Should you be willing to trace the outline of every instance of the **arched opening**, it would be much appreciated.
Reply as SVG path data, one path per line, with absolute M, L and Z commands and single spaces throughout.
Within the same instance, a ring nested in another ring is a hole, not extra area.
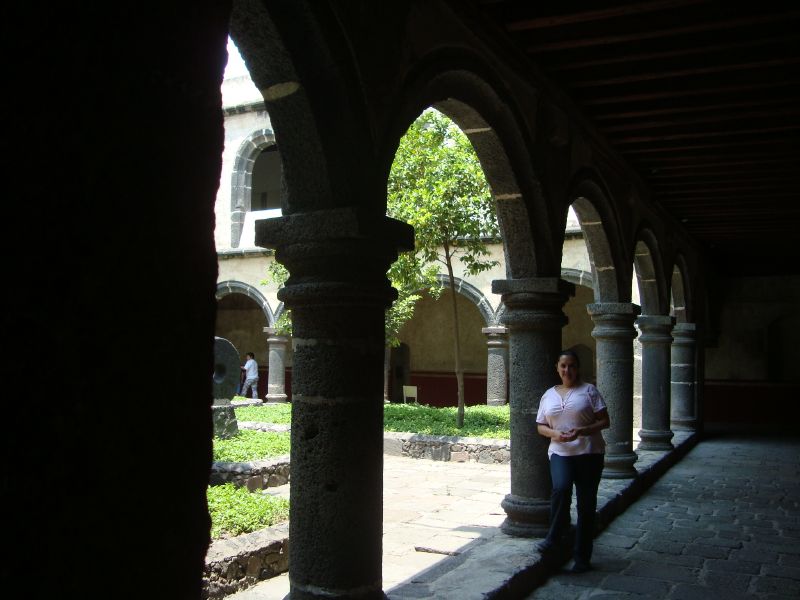
M 218 299 L 215 335 L 229 340 L 239 352 L 242 364 L 246 352 L 253 352 L 259 367 L 259 374 L 258 397 L 263 399 L 267 392 L 267 367 L 269 360 L 267 349 L 266 336 L 263 329 L 270 325 L 262 307 L 253 298 L 241 293 L 231 293 Z
M 454 360 L 452 300 L 451 290 L 445 289 L 437 300 L 424 291 L 421 299 L 417 304 L 413 318 L 404 325 L 399 336 L 407 354 L 409 384 L 418 387 L 418 403 L 438 407 L 457 406 L 457 389 L 453 366 Z M 487 350 L 486 338 L 480 330 L 488 325 L 476 304 L 458 292 L 456 297 L 461 345 L 461 358 L 464 371 L 464 386 L 465 402 L 467 406 L 486 404 L 486 388 Z

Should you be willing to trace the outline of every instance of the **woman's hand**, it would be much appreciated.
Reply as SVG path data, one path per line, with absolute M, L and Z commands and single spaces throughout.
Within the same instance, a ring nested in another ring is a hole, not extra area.
M 566 431 L 559 431 L 556 440 L 559 442 L 570 442 L 575 440 L 579 436 L 577 429 L 574 428 Z

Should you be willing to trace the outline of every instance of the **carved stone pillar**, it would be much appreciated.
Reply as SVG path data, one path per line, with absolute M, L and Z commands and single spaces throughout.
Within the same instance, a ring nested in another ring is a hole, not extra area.
M 292 312 L 294 356 L 291 442 L 292 448 L 289 573 L 292 600 L 351 598 L 366 600 L 383 598 L 382 581 L 383 364 L 384 356 L 384 311 L 396 295 L 385 274 L 397 254 L 396 248 L 413 249 L 413 228 L 382 216 L 368 220 L 354 209 L 341 208 L 257 221 L 256 244 L 276 248 L 276 259 L 287 267 L 291 276 L 277 295 Z
M 641 331 L 640 340 L 642 347 L 642 428 L 639 433 L 640 441 L 639 450 L 669 450 L 673 448 L 671 441 L 674 434 L 670 429 L 670 350 L 673 339 L 670 333 L 675 323 L 674 317 L 658 315 L 645 315 L 638 318 L 636 322 Z
M 544 537 L 549 526 L 550 497 L 552 488 L 547 450 L 549 440 L 537 433 L 535 421 L 541 397 L 546 390 L 557 382 L 556 364 L 561 342 L 561 330 L 568 320 L 561 310 L 569 296 L 574 294 L 574 285 L 558 278 L 495 280 L 492 285 L 493 292 L 502 294 L 506 309 L 503 321 L 509 332 L 509 391 L 511 446 L 511 491 L 500 504 L 508 515 L 502 526 L 503 532 L 520 537 Z
M 677 323 L 672 331 L 673 339 L 671 357 L 671 422 L 673 430 L 695 431 L 697 427 L 697 408 L 695 394 L 695 379 L 696 327 L 694 323 L 684 323 Z
M 266 402 L 276 402 L 283 403 L 287 402 L 288 396 L 285 392 L 285 367 L 287 350 L 290 339 L 288 336 L 276 333 L 276 329 L 272 327 L 266 327 L 262 330 L 268 335 L 268 354 L 269 358 L 268 369 L 268 391 L 266 397 Z
M 603 478 L 629 478 L 637 476 L 637 472 L 633 465 L 638 457 L 633 450 L 632 432 L 633 428 L 633 340 L 637 335 L 634 322 L 641 309 L 638 305 L 630 303 L 599 303 L 587 305 L 587 310 L 595 324 L 592 335 L 596 340 L 597 386 L 607 405 L 611 424 L 603 433 L 607 445 Z
M 487 363 L 487 405 L 494 406 L 504 405 L 508 400 L 507 390 L 508 386 L 508 328 L 501 326 L 490 326 L 481 330 L 487 337 L 488 354 Z

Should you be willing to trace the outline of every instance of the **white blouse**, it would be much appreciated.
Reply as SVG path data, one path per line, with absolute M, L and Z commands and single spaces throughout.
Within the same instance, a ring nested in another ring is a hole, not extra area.
M 568 388 L 564 398 L 556 391 L 555 387 L 548 389 L 541 398 L 536 419 L 537 423 L 545 425 L 555 430 L 564 431 L 591 424 L 596 420 L 595 413 L 607 408 L 604 400 L 595 386 L 589 383 L 583 383 L 572 388 Z M 551 439 L 548 451 L 548 458 L 554 453 L 563 456 L 570 456 L 584 454 L 603 453 L 605 449 L 605 443 L 600 430 L 586 436 L 579 436 L 571 442 L 561 442 Z

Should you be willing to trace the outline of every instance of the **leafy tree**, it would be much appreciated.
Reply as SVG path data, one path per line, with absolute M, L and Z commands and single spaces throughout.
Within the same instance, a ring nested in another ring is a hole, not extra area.
M 464 384 L 453 264 L 458 258 L 469 275 L 473 275 L 492 268 L 498 262 L 485 259 L 489 253 L 485 239 L 500 236 L 490 190 L 473 148 L 467 137 L 450 119 L 433 109 L 428 109 L 415 121 L 401 140 L 392 167 L 388 184 L 388 214 L 413 226 L 416 234 L 415 263 L 425 268 L 431 265 L 445 265 L 452 297 L 454 352 L 454 366 L 458 389 L 457 427 L 464 427 Z
M 267 266 L 267 275 L 265 279 L 261 281 L 261 285 L 277 284 L 279 288 L 283 286 L 289 277 L 289 271 L 280 263 L 274 260 Z M 291 311 L 285 308 L 275 322 L 274 327 L 277 334 L 282 335 L 291 336 L 292 330 Z

